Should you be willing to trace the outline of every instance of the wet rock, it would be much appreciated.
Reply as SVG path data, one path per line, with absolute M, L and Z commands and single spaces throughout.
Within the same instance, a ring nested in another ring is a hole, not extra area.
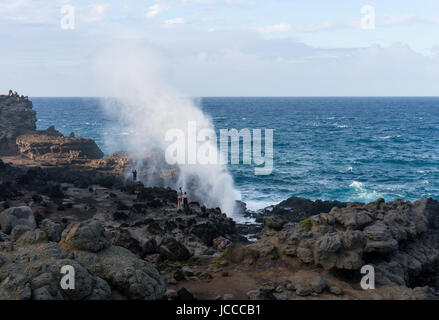
M 291 197 L 268 210 L 264 210 L 264 214 L 278 216 L 282 217 L 288 221 L 293 222 L 299 222 L 313 215 L 321 213 L 326 213 L 330 211 L 333 207 L 344 207 L 347 205 L 341 202 L 335 201 L 320 201 L 322 200 L 312 201 L 307 199 L 296 197 Z

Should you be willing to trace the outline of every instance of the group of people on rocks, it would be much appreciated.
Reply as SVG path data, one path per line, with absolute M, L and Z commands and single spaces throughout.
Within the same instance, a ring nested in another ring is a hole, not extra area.
M 20 98 L 20 95 L 16 92 L 18 91 L 15 91 L 9 90 L 8 95 L 9 97 L 13 97 Z M 28 97 L 26 96 L 21 95 L 21 99 L 28 100 Z
M 188 198 L 188 196 L 186 192 L 183 193 L 182 188 L 180 187 L 177 193 L 178 202 L 177 203 L 178 209 L 189 209 Z M 133 183 L 137 181 L 137 172 L 134 168 L 134 170 L 132 170 L 133 179 Z
M 183 193 L 182 188 L 180 187 L 177 193 L 178 201 L 178 209 L 189 209 L 188 200 L 188 196 L 186 192 Z

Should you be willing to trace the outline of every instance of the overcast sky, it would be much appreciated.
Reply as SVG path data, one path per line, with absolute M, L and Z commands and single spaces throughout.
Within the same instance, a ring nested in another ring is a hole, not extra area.
M 164 0 L 160 1 L 132 0 L 106 0 L 96 1 L 74 0 L 0 0 L 0 92 L 6 92 L 10 88 L 30 96 L 98 96 L 91 71 L 101 53 L 133 43 L 140 48 L 153 51 L 161 56 L 166 68 L 166 81 L 187 95 L 198 96 L 354 96 L 439 95 L 439 0 L 333 0 Z M 367 4 L 375 9 L 375 29 L 363 29 L 361 22 L 365 15 L 361 10 Z M 62 29 L 61 20 L 66 15 L 62 8 L 71 4 L 75 10 L 75 29 Z

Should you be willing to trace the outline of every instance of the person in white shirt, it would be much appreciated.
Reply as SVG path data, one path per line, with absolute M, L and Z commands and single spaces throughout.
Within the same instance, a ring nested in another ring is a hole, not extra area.
M 182 203 L 183 193 L 181 187 L 180 187 L 177 193 L 178 199 L 178 209 L 182 209 Z

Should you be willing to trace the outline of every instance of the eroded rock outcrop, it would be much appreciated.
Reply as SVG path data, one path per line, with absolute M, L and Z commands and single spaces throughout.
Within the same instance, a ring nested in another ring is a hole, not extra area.
M 0 95 L 0 156 L 16 154 L 18 152 L 15 141 L 18 136 L 25 133 L 30 132 L 36 129 L 36 113 L 32 108 L 32 102 L 26 98 L 13 95 Z
M 1 226 L 5 233 L 1 233 L 0 242 L 0 299 L 16 299 L 20 300 L 37 299 L 51 300 L 56 299 L 71 299 L 75 300 L 90 299 L 117 299 L 121 298 L 136 299 L 161 299 L 164 295 L 166 288 L 163 279 L 155 266 L 141 259 L 125 248 L 111 245 L 110 236 L 98 222 L 90 221 L 68 225 L 63 231 L 61 241 L 57 243 L 61 225 L 47 219 L 43 220 L 40 225 L 43 229 L 38 228 L 29 206 L 20 208 L 11 208 L 0 213 L 0 219 L 7 222 Z M 61 268 L 66 265 L 75 268 L 75 290 L 64 290 L 60 284 L 62 275 Z
M 309 217 L 298 224 L 290 223 L 285 224 L 280 232 L 272 232 L 280 226 L 269 221 L 266 228 L 262 233 L 263 241 L 281 243 L 283 255 L 298 259 L 302 264 L 317 266 L 329 271 L 350 272 L 358 274 L 361 267 L 365 265 L 371 265 L 375 267 L 377 285 L 396 285 L 406 287 L 418 287 L 426 285 L 437 287 L 439 276 L 439 252 L 436 241 L 439 231 L 436 225 L 439 214 L 439 202 L 431 199 L 423 199 L 413 203 L 400 200 L 386 203 L 381 199 L 375 202 L 367 204 L 357 203 L 349 203 L 343 208 L 333 207 L 329 213 L 322 213 Z
M 51 127 L 43 131 L 36 131 L 18 136 L 16 140 L 17 147 L 20 153 L 31 159 L 38 160 L 49 159 L 99 159 L 103 157 L 103 153 L 92 139 L 85 138 L 65 137 L 60 133 L 53 128 L 55 127 Z
M 237 207 L 245 216 L 249 216 L 254 218 L 260 222 L 266 217 L 277 217 L 285 221 L 294 222 L 298 222 L 312 215 L 329 212 L 333 207 L 337 207 L 341 208 L 346 207 L 346 203 L 335 201 L 326 201 L 318 200 L 314 201 L 307 199 L 293 196 L 283 201 L 278 204 L 267 207 L 256 212 L 251 211 L 247 211 L 244 204 L 237 202 Z M 278 218 L 277 221 L 281 221 Z

